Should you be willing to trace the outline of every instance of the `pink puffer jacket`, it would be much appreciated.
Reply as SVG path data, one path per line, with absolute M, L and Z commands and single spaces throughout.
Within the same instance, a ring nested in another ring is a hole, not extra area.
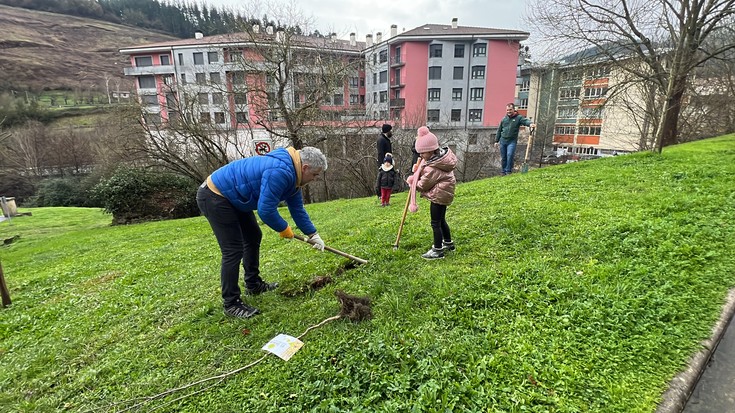
M 453 202 L 456 183 L 456 179 L 453 172 L 457 163 L 456 155 L 447 147 L 441 149 L 440 155 L 431 159 L 420 167 L 420 175 L 415 187 L 420 192 L 422 196 L 434 203 L 441 205 L 449 205 Z

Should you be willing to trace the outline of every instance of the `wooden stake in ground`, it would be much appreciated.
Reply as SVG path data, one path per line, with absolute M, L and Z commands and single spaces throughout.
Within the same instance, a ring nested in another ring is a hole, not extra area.
M 2 306 L 5 307 L 11 304 L 11 300 L 9 292 L 4 277 L 4 273 L 2 268 L 2 264 L 0 261 L 0 294 L 2 297 Z

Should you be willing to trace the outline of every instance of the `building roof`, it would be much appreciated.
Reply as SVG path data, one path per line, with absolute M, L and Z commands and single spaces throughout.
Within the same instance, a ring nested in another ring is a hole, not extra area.
M 120 53 L 129 54 L 146 51 L 185 47 L 189 48 L 226 47 L 236 46 L 257 41 L 262 41 L 267 42 L 276 40 L 277 34 L 258 33 L 253 35 L 243 32 L 234 33 L 193 38 L 154 43 L 126 47 L 119 50 Z M 355 41 L 353 46 L 350 40 L 346 40 L 326 37 L 327 38 L 296 35 L 291 35 L 289 40 L 294 47 L 309 47 L 323 49 L 333 49 L 345 52 L 359 52 L 367 47 L 365 42 Z
M 517 30 L 462 26 L 458 26 L 454 29 L 451 25 L 429 24 L 425 24 L 397 35 L 396 38 L 404 37 L 423 36 L 429 37 L 452 36 L 465 36 L 470 35 L 506 38 L 517 38 L 522 37 L 524 41 L 531 33 Z

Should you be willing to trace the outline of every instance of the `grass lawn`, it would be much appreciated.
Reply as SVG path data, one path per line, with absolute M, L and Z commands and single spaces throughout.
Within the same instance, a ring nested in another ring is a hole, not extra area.
M 378 208 L 374 198 L 335 201 L 306 207 L 327 244 L 371 262 L 345 270 L 346 258 L 316 251 L 298 241 L 284 241 L 264 226 L 261 265 L 263 278 L 283 284 L 277 292 L 246 299 L 264 312 L 251 320 L 230 319 L 222 314 L 219 287 L 219 249 L 204 217 L 111 228 L 111 217 L 97 210 L 76 208 L 20 209 L 34 214 L 0 223 L 0 238 L 21 237 L 0 250 L 0 256 L 14 304 L 0 311 L 0 406 L 9 411 L 121 411 L 141 401 L 141 411 L 212 412 L 409 412 L 653 412 L 668 383 L 709 335 L 729 288 L 735 286 L 735 186 L 735 135 L 667 148 L 662 155 L 643 153 L 557 166 L 460 185 L 447 217 L 457 248 L 444 260 L 428 262 L 418 257 L 431 246 L 428 203 L 421 199 L 419 213 L 409 214 L 399 251 L 392 249 L 406 194 L 395 195 L 392 208 Z M 212 381 L 146 404 L 143 398 L 247 365 L 263 356 L 262 346 L 280 332 L 296 336 L 310 326 L 339 312 L 334 290 L 371 297 L 374 319 L 357 323 L 339 320 L 307 333 L 304 347 L 287 363 L 273 356 L 223 381 Z M 313 278 L 332 275 L 334 282 L 319 290 L 308 289 Z

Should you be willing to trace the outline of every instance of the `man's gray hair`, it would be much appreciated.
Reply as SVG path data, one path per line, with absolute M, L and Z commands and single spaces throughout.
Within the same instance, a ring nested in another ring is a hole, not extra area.
M 328 166 L 326 157 L 318 148 L 312 147 L 303 147 L 300 151 L 301 160 L 302 164 L 307 164 L 313 169 L 319 169 L 322 171 L 326 171 Z

